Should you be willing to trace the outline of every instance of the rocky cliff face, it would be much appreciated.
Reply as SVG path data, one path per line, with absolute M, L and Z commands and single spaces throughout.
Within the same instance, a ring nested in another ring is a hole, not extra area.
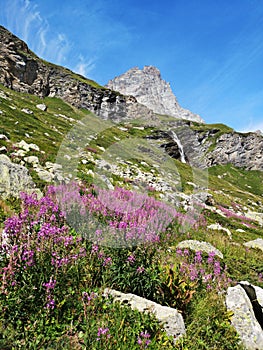
M 200 116 L 193 113 L 192 112 L 181 107 L 171 89 L 170 84 L 163 80 L 161 77 L 160 71 L 155 67 L 151 66 L 145 66 L 142 70 L 137 67 L 131 69 L 120 76 L 108 82 L 107 87 L 113 90 L 115 90 L 125 95 L 131 95 L 135 97 L 139 103 L 143 104 L 156 113 L 169 115 L 177 118 L 191 120 L 199 122 L 203 122 Z
M 87 109 L 95 113 L 99 116 L 105 119 L 119 120 L 133 118 L 138 116 L 151 116 L 152 112 L 138 103 L 134 97 L 127 97 L 113 91 L 104 88 L 93 82 L 62 67 L 45 62 L 31 52 L 26 44 L 0 25 L 0 83 L 14 90 L 24 92 L 31 93 L 42 97 L 49 96 L 56 96 L 77 107 Z
M 203 168 L 215 165 L 224 165 L 229 163 L 235 166 L 249 170 L 263 170 L 263 136 L 258 133 L 247 133 L 245 134 L 236 132 L 231 129 L 219 124 L 212 126 L 207 125 L 202 128 L 202 126 L 195 127 L 191 122 L 187 122 L 182 120 L 169 123 L 166 128 L 157 132 L 155 137 L 163 141 L 162 146 L 169 155 L 177 159 L 181 160 L 182 156 L 182 151 L 187 162 L 194 166 Z M 171 134 L 172 130 L 176 134 L 176 138 Z

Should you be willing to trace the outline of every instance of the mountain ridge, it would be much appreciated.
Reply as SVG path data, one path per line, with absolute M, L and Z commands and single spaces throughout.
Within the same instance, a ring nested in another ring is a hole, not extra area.
M 131 95 L 135 97 L 137 101 L 146 106 L 154 112 L 158 114 L 164 114 L 172 116 L 179 119 L 184 119 L 199 122 L 204 122 L 202 118 L 198 115 L 193 113 L 192 112 L 181 107 L 178 102 L 176 97 L 172 91 L 169 83 L 162 79 L 159 69 L 153 66 L 144 66 L 143 69 L 136 67 L 130 69 L 119 76 L 109 81 L 105 86 L 111 89 L 115 90 L 125 95 Z

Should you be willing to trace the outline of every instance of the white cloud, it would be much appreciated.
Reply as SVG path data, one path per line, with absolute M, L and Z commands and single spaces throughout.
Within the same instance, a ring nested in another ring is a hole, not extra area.
M 262 132 L 263 132 L 263 121 L 261 122 L 256 122 L 250 121 L 248 125 L 240 130 L 237 131 L 244 132 L 244 133 L 247 132 L 258 131 L 258 130 Z
M 64 33 L 56 33 L 50 29 L 50 26 L 48 21 L 41 13 L 37 4 L 29 0 L 7 0 L 4 6 L 1 7 L 0 22 L 1 23 L 27 43 L 31 50 L 41 57 L 43 57 L 47 60 L 57 64 L 63 64 L 65 61 L 71 45 L 70 45 L 69 41 Z
M 75 72 L 83 76 L 87 77 L 91 71 L 95 68 L 95 63 L 93 59 L 88 59 L 90 60 L 85 61 L 83 55 L 79 56 L 79 61 L 75 68 L 74 69 Z

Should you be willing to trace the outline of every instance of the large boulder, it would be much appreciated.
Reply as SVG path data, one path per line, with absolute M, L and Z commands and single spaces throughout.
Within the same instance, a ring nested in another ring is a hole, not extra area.
M 218 257 L 222 259 L 223 258 L 223 254 L 216 248 L 214 246 L 207 242 L 195 240 L 184 240 L 186 241 L 181 241 L 177 246 L 177 248 L 184 249 L 190 249 L 194 251 L 202 251 L 207 253 L 208 254 L 212 252 L 214 252 Z
M 130 293 L 126 294 L 115 290 L 106 288 L 104 292 L 106 296 L 110 295 L 113 297 L 114 301 L 118 301 L 125 304 L 130 306 L 133 309 L 137 310 L 141 312 L 151 312 L 162 325 L 168 336 L 172 336 L 175 343 L 185 332 L 185 327 L 183 318 L 181 314 L 175 309 L 167 306 L 163 306 L 147 299 L 138 296 Z
M 31 177 L 28 172 L 28 169 L 25 167 L 11 162 L 10 158 L 5 155 L 0 155 L 0 197 L 4 199 L 8 198 L 9 196 L 13 196 L 18 198 L 21 191 L 31 192 L 35 189 L 35 185 Z
M 251 285 L 247 282 L 242 282 L 233 287 L 229 287 L 227 291 L 226 299 L 226 303 L 227 309 L 233 312 L 233 315 L 231 321 L 238 334 L 243 345 L 249 350 L 263 349 L 263 330 L 262 328 L 263 324 L 259 325 L 262 321 L 262 310 L 261 306 L 263 306 L 263 289 L 256 286 Z

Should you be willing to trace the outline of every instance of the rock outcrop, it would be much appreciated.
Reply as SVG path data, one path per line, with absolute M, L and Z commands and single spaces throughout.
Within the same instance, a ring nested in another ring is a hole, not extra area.
M 151 312 L 162 325 L 168 336 L 172 336 L 175 344 L 179 337 L 185 334 L 185 327 L 183 318 L 181 314 L 175 309 L 167 306 L 163 306 L 152 301 L 130 293 L 126 294 L 112 289 L 106 288 L 104 292 L 104 296 L 112 296 L 114 300 L 129 306 L 134 310 L 137 310 L 141 312 Z
M 74 73 L 68 69 L 43 61 L 30 51 L 27 45 L 21 40 L 0 25 L 0 82 L 7 87 L 17 91 L 31 93 L 42 97 L 49 96 L 56 96 L 77 107 L 87 109 L 93 112 L 102 118 L 117 121 L 125 119 L 134 118 L 140 116 L 149 117 L 153 114 L 148 108 L 138 103 L 134 97 L 129 96 L 125 96 L 100 86 L 94 82 Z
M 256 301 L 260 309 L 263 304 L 263 290 L 259 287 L 250 285 L 249 283 L 245 281 L 233 287 L 229 287 L 227 291 L 226 300 L 226 305 L 229 311 L 233 312 L 232 320 L 231 321 L 236 330 L 239 335 L 241 341 L 246 349 L 250 350 L 263 349 L 263 332 L 262 327 L 260 324 L 262 321 L 262 310 L 259 310 L 259 315 L 255 307 L 254 302 Z M 256 300 L 250 300 L 251 295 L 250 290 L 246 291 L 249 287 L 256 295 Z
M 27 168 L 21 165 L 16 164 L 11 162 L 10 158 L 5 155 L 0 155 L 0 197 L 4 199 L 10 196 L 19 198 L 20 193 L 21 191 L 28 192 L 36 191 L 34 182 L 28 172 Z
M 160 126 L 160 130 L 150 137 L 160 140 L 164 140 L 162 146 L 168 154 L 172 157 L 180 160 L 181 156 L 178 142 L 171 134 L 171 130 L 175 131 L 178 138 L 187 163 L 200 168 L 210 167 L 216 165 L 232 164 L 237 167 L 244 168 L 248 170 L 263 170 L 263 137 L 258 133 L 240 133 L 233 130 L 222 125 L 215 127 L 207 125 L 195 127 L 191 122 L 180 120 Z
M 181 107 L 171 89 L 170 84 L 162 79 L 160 72 L 156 67 L 150 66 L 145 66 L 142 70 L 136 67 L 129 70 L 120 76 L 110 80 L 106 86 L 111 89 L 119 92 L 125 95 L 131 95 L 135 97 L 138 102 L 146 106 L 154 112 L 158 114 L 163 114 L 172 116 L 176 118 L 192 120 L 199 122 L 203 122 L 200 116 L 191 112 Z

